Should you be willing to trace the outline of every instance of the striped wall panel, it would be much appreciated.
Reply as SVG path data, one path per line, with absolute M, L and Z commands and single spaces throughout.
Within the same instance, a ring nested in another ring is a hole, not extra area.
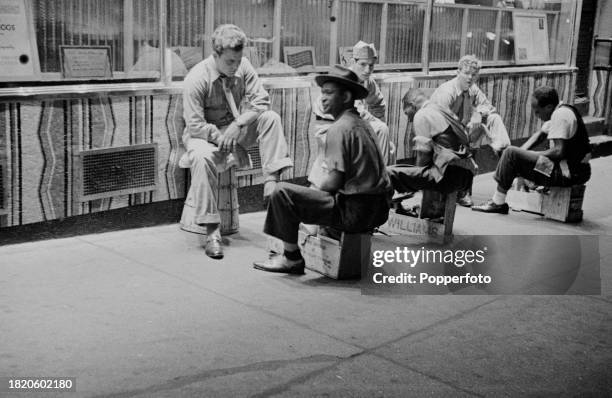
M 180 95 L 157 94 L 133 96 L 93 96 L 79 99 L 8 102 L 0 103 L 0 160 L 3 164 L 5 201 L 0 218 L 0 227 L 14 226 L 185 197 L 186 171 L 178 167 L 178 160 L 183 151 L 181 141 L 184 124 L 182 118 L 182 101 Z M 80 203 L 75 188 L 79 152 L 84 150 L 132 145 L 142 143 L 158 143 L 158 166 L 159 184 L 155 191 L 119 196 Z M 556 87 L 564 101 L 573 98 L 574 76 L 571 72 L 557 73 L 534 73 L 487 75 L 481 77 L 480 86 L 498 109 L 513 139 L 528 137 L 541 123 L 532 116 L 528 97 L 535 87 L 542 84 L 549 84 Z M 295 167 L 283 175 L 284 179 L 306 176 L 314 159 L 316 145 L 311 131 L 313 123 L 312 100 L 319 94 L 316 87 L 270 88 L 271 108 L 279 113 L 283 122 L 284 132 Z M 402 112 L 401 97 L 411 87 L 436 87 L 449 77 L 420 77 L 412 80 L 381 82 L 381 89 L 388 103 L 387 117 L 391 138 L 397 149 L 396 159 L 412 157 L 411 127 Z M 261 183 L 261 176 L 239 176 L 238 186 L 246 186 Z
M 597 69 L 592 71 L 591 75 L 590 94 L 590 102 L 589 115 L 592 116 L 605 118 L 608 123 L 612 122 L 611 116 L 612 100 L 612 84 L 611 80 L 612 72 L 604 69 Z
M 0 221 L 0 227 L 14 226 L 57 219 L 166 200 L 181 198 L 185 196 L 185 171 L 177 167 L 181 152 L 182 120 L 182 108 L 180 96 L 160 95 L 156 96 L 109 97 L 99 96 L 69 100 L 29 101 L 0 103 L 0 159 L 3 163 L 6 201 Z M 84 150 L 116 147 L 153 142 L 158 144 L 159 185 L 155 191 L 120 196 L 83 202 L 78 201 L 79 193 L 74 190 L 78 176 L 79 153 Z

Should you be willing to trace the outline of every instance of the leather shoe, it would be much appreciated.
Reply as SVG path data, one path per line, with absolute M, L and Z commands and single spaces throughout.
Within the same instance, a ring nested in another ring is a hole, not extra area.
M 480 205 L 472 206 L 472 210 L 481 212 L 490 213 L 508 214 L 509 210 L 509 207 L 507 203 L 500 204 L 495 204 L 492 200 L 488 200 L 488 201 Z
M 457 204 L 464 207 L 471 207 L 473 206 L 473 202 L 469 194 L 467 194 L 457 199 Z
M 254 262 L 252 266 L 256 269 L 265 271 L 269 272 L 280 273 L 295 274 L 300 275 L 304 274 L 305 263 L 303 258 L 298 262 L 293 264 L 289 264 L 285 256 L 277 254 L 271 256 L 267 260 L 260 262 Z
M 206 241 L 205 248 L 205 252 L 208 257 L 215 259 L 222 259 L 224 256 L 222 244 L 220 237 L 209 237 Z

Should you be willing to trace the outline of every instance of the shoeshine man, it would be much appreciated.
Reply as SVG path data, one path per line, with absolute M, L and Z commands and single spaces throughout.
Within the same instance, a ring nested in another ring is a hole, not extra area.
M 542 86 L 535 89 L 531 99 L 531 106 L 536 116 L 545 122 L 539 131 L 530 137 L 520 148 L 512 146 L 505 149 L 495 171 L 494 178 L 497 183 L 497 187 L 491 199 L 480 205 L 472 206 L 473 211 L 492 213 L 508 214 L 509 207 L 506 201 L 506 195 L 516 177 L 524 178 L 538 185 L 545 186 L 559 186 L 566 187 L 579 184 L 583 184 L 589 180 L 591 175 L 591 168 L 589 162 L 592 154 L 587 131 L 582 118 L 576 108 L 570 105 L 560 103 L 557 91 L 553 88 L 548 86 Z M 549 149 L 541 151 L 535 151 L 530 149 L 546 139 L 549 141 Z M 522 185 L 521 178 L 518 185 Z
M 400 193 L 411 192 L 424 189 L 433 190 L 446 194 L 471 187 L 476 169 L 469 150 L 468 136 L 462 124 L 458 122 L 454 116 L 449 110 L 429 101 L 427 96 L 423 89 L 411 87 L 402 99 L 404 113 L 412 124 L 415 133 L 414 142 L 414 148 L 416 152 L 416 166 L 401 164 L 394 165 L 387 168 L 393 188 Z
M 269 197 L 280 178 L 280 173 L 293 165 L 290 158 L 279 115 L 269 109 L 270 99 L 250 62 L 242 56 L 247 40 L 245 33 L 237 26 L 228 24 L 217 27 L 212 36 L 213 54 L 193 67 L 185 78 L 183 100 L 185 128 L 182 140 L 187 151 L 180 160 L 179 166 L 191 169 L 191 185 L 184 205 L 193 208 L 193 219 L 182 219 L 181 223 L 205 226 L 207 233 L 205 252 L 209 257 L 217 259 L 224 258 L 220 232 L 220 217 L 217 206 L 217 173 L 236 166 L 245 167 L 249 165 L 249 158 L 245 149 L 257 142 L 261 156 L 264 179 L 264 201 Z
M 312 186 L 308 187 L 282 182 L 277 184 L 270 198 L 263 232 L 283 240 L 285 253 L 271 256 L 266 260 L 254 263 L 254 268 L 266 271 L 299 274 L 304 273 L 305 263 L 298 246 L 298 230 L 300 222 L 321 225 L 352 233 L 367 233 L 387 221 L 392 190 L 383 159 L 370 124 L 361 118 L 354 105 L 355 100 L 364 98 L 369 93 L 352 70 L 336 65 L 328 75 L 316 75 L 315 81 L 321 87 L 323 111 L 334 116 L 335 122 L 329 127 L 324 145 L 320 147 L 308 178 Z

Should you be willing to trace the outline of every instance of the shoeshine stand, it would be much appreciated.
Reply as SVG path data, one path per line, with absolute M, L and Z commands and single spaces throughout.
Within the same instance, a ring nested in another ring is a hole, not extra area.
M 237 190 L 237 179 L 235 166 L 218 174 L 217 205 L 221 221 L 220 226 L 221 235 L 228 235 L 238 232 L 239 228 L 239 206 Z M 195 210 L 190 199 L 190 192 L 188 192 L 181 218 L 180 225 L 182 230 L 199 234 L 206 235 L 206 228 L 193 223 Z
M 575 185 L 571 187 L 550 187 L 548 192 L 542 193 L 535 191 L 525 192 L 512 189 L 507 192 L 506 202 L 513 210 L 529 212 L 541 215 L 547 218 L 564 222 L 580 222 L 583 217 L 582 206 L 586 185 Z
M 341 233 L 339 240 L 317 233 L 312 233 L 301 227 L 298 233 L 298 245 L 305 261 L 305 268 L 331 278 L 339 280 L 344 279 L 360 279 L 362 267 L 367 267 L 371 257 L 371 233 L 357 234 Z M 275 237 L 268 237 L 268 244 L 269 250 L 278 253 L 283 253 L 283 242 Z
M 452 237 L 452 232 L 456 207 L 456 202 L 457 192 L 453 192 L 448 194 L 443 194 L 437 191 L 423 190 L 420 205 L 420 213 L 417 217 L 398 213 L 395 209 L 390 209 L 388 221 L 379 228 L 380 231 L 392 235 L 414 235 L 427 236 L 430 240 L 444 242 L 448 240 Z

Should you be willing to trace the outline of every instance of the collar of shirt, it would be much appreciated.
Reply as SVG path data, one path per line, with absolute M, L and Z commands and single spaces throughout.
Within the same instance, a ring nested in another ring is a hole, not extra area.
M 462 96 L 463 92 L 460 87 L 458 77 L 453 78 L 454 82 L 453 87 L 457 96 Z M 474 90 L 475 84 L 473 84 L 466 90 L 468 93 L 468 95 L 472 96 Z
M 233 77 L 228 77 L 220 73 L 217 68 L 213 55 L 210 55 L 206 60 L 206 65 L 211 80 L 209 81 L 214 82 L 220 79 L 224 79 L 224 78 L 228 80 L 228 87 L 232 87 L 235 83 L 237 76 L 240 70 L 240 66 L 236 73 Z

